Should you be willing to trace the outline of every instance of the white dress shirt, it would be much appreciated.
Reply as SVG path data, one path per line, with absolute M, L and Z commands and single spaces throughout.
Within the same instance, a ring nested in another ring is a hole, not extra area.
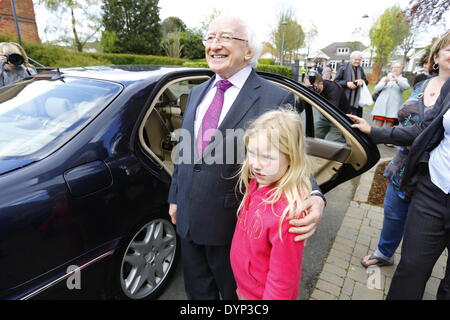
M 431 151 L 430 155 L 429 166 L 431 181 L 440 189 L 446 194 L 450 194 L 450 108 L 443 116 L 444 137 L 436 148 Z
M 252 70 L 252 69 L 249 65 L 238 72 L 228 79 L 227 79 L 232 85 L 229 89 L 225 91 L 224 98 L 224 102 L 218 125 L 220 125 L 227 114 L 249 76 Z M 216 93 L 216 89 L 215 85 L 217 81 L 223 80 L 217 73 L 214 81 L 198 107 L 196 113 L 194 125 L 194 129 L 195 139 L 197 139 L 198 133 L 201 126 L 202 121 Z

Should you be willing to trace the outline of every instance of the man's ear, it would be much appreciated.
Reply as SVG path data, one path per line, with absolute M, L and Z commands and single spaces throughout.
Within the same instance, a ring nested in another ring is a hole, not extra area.
M 252 59 L 253 55 L 253 52 L 248 46 L 245 52 L 244 59 L 246 61 L 250 61 Z

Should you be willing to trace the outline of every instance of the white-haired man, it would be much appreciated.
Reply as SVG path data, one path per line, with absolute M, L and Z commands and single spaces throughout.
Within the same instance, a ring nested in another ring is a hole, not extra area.
M 364 83 L 368 84 L 363 68 L 361 67 L 362 57 L 362 53 L 359 51 L 353 51 L 350 56 L 350 62 L 343 65 L 339 70 L 334 80 L 341 85 L 344 89 L 349 102 L 351 107 L 351 114 L 358 115 L 356 116 L 362 117 L 362 107 L 359 106 L 359 102 L 360 88 Z
M 245 129 L 249 122 L 265 112 L 283 104 L 294 104 L 293 94 L 276 86 L 257 75 L 253 68 L 256 67 L 259 49 L 251 30 L 244 21 L 235 17 L 218 17 L 211 22 L 204 40 L 206 59 L 210 68 L 216 74 L 210 80 L 196 87 L 190 92 L 182 127 L 190 132 L 194 142 L 187 145 L 194 158 L 192 164 L 184 163 L 175 166 L 168 202 L 170 203 L 169 213 L 180 237 L 184 274 L 185 288 L 189 299 L 236 299 L 236 287 L 230 263 L 229 253 L 237 216 L 236 210 L 241 200 L 236 191 L 237 173 L 241 166 L 235 153 L 232 157 L 233 161 L 229 164 L 229 143 L 240 145 L 237 137 L 230 133 L 229 129 Z M 324 202 L 320 196 L 309 197 L 309 216 L 296 224 L 293 232 L 302 234 L 296 238 L 306 238 L 313 234 L 323 212 Z M 212 139 L 206 135 L 204 131 L 216 130 L 222 134 L 223 139 Z M 224 160 L 210 164 L 212 158 L 217 159 L 218 153 Z

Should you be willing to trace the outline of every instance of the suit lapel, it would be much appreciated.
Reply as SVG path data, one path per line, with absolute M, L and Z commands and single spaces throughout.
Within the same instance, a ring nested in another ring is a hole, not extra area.
M 225 130 L 235 128 L 248 111 L 252 108 L 254 104 L 259 98 L 256 91 L 261 85 L 261 81 L 259 77 L 253 69 L 248 78 L 226 116 L 220 125 L 218 129 L 225 133 Z
M 185 114 L 186 122 L 186 127 L 193 136 L 194 132 L 194 124 L 197 111 L 197 109 L 212 83 L 214 81 L 215 77 L 213 77 L 206 82 L 205 81 L 203 88 L 200 89 L 196 95 L 192 96 L 188 106 L 187 111 Z

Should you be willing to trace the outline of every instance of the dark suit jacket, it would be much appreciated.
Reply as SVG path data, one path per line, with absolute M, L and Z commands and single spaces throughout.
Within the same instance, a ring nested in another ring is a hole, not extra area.
M 411 178 L 418 170 L 418 166 L 422 163 L 428 164 L 429 154 L 434 148 L 438 146 L 444 136 L 443 117 L 450 107 L 450 79 L 448 79 L 442 88 L 440 95 L 433 108 L 425 114 L 423 121 L 417 123 L 413 126 L 407 127 L 379 128 L 372 127 L 370 136 L 375 143 L 391 143 L 402 146 L 406 146 L 411 145 L 406 167 L 405 178 L 404 180 L 407 186 L 410 182 Z
M 324 88 L 321 95 L 337 108 L 341 110 L 342 112 L 346 113 L 350 113 L 350 106 L 347 98 L 344 92 L 344 90 L 340 85 L 335 82 L 328 80 L 323 80 Z
M 345 76 L 345 71 L 347 67 L 348 63 L 346 63 L 338 70 L 335 78 L 334 81 L 341 85 L 341 87 L 345 89 L 346 90 L 350 90 L 347 86 L 347 82 L 352 80 L 350 79 L 346 79 Z M 361 67 L 360 66 L 361 72 L 361 79 L 365 81 L 366 85 L 368 84 L 368 80 L 367 79 L 363 68 Z
M 178 145 L 183 149 L 180 154 L 188 150 L 193 161 L 188 164 L 179 164 L 175 166 L 168 202 L 177 204 L 177 233 L 182 237 L 189 235 L 194 242 L 203 245 L 230 245 L 236 223 L 237 211 L 241 198 L 236 188 L 238 178 L 237 174 L 241 166 L 237 161 L 237 148 L 233 147 L 232 164 L 210 164 L 204 163 L 214 156 L 219 158 L 230 157 L 225 151 L 228 144 L 237 142 L 239 138 L 230 134 L 226 134 L 226 129 L 246 129 L 249 123 L 263 113 L 276 108 L 283 104 L 294 104 L 294 95 L 263 79 L 253 70 L 226 116 L 218 128 L 223 133 L 224 141 L 212 141 L 204 151 L 204 161 L 200 164 L 195 148 L 194 121 L 197 108 L 213 81 L 214 77 L 208 81 L 194 88 L 190 93 L 184 118 L 182 128 L 189 131 L 192 138 L 180 141 Z

